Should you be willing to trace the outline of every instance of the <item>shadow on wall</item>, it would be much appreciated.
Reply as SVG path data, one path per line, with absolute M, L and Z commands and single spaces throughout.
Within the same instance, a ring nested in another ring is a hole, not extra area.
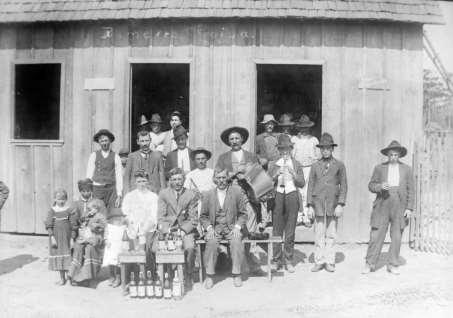
M 8 274 L 9 273 L 15 271 L 15 270 L 33 262 L 39 259 L 37 258 L 39 257 L 34 257 L 33 255 L 27 254 L 20 254 L 22 255 L 17 255 L 13 257 L 1 260 L 0 261 L 0 275 Z

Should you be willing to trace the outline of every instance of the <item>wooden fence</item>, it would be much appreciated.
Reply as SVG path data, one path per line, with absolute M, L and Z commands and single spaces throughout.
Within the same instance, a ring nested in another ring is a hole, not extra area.
M 415 146 L 414 165 L 414 169 L 416 176 L 416 197 L 417 201 L 416 216 L 411 224 L 410 233 L 411 246 L 417 250 L 445 254 L 453 254 L 453 148 L 453 130 L 447 130 L 445 131 L 425 131 L 424 138 Z

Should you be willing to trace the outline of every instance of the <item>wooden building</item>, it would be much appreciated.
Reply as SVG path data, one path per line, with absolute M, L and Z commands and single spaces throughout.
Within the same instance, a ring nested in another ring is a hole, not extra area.
M 378 150 L 396 138 L 410 149 L 406 161 L 410 162 L 414 142 L 422 135 L 422 32 L 424 23 L 443 23 L 440 11 L 435 1 L 417 0 L 193 0 L 47 0 L 0 1 L 0 178 L 10 186 L 11 194 L 1 214 L 1 232 L 44 233 L 43 221 L 52 200 L 52 191 L 57 187 L 67 188 L 72 196 L 77 196 L 76 181 L 84 176 L 89 153 L 97 147 L 92 141 L 92 134 L 101 127 L 111 129 L 117 137 L 113 149 L 133 146 L 136 123 L 141 113 L 168 111 L 169 107 L 183 108 L 190 128 L 190 144 L 212 149 L 215 158 L 226 149 L 219 137 L 221 131 L 232 124 L 247 127 L 254 135 L 263 112 L 279 113 L 293 109 L 296 114 L 309 113 L 317 123 L 316 135 L 323 131 L 330 132 L 339 145 L 335 155 L 346 163 L 348 171 L 349 191 L 345 215 L 340 222 L 340 238 L 345 241 L 367 241 L 372 198 L 367 186 L 373 166 L 382 159 Z M 245 147 L 254 149 L 252 137 Z

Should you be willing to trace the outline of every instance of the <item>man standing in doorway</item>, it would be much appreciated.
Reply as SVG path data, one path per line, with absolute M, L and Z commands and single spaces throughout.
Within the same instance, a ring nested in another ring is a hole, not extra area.
M 144 170 L 148 178 L 149 188 L 154 193 L 158 194 L 161 189 L 165 187 L 165 183 L 164 166 L 161 153 L 157 151 L 152 151 L 150 148 L 151 141 L 149 132 L 145 130 L 142 130 L 137 133 L 137 143 L 140 149 L 129 154 L 124 175 L 124 186 L 125 194 L 135 189 L 136 185 L 135 175 L 137 171 Z
M 347 194 L 347 186 L 346 169 L 343 163 L 332 156 L 333 151 L 336 146 L 331 135 L 325 132 L 321 137 L 320 142 L 317 146 L 321 151 L 321 159 L 312 165 L 308 185 L 307 196 L 308 214 L 310 218 L 315 216 L 315 265 L 312 269 L 313 273 L 321 270 L 325 267 L 326 271 L 331 272 L 335 272 L 335 252 L 334 247 L 336 238 L 338 218 L 342 216 Z
M 120 206 L 122 195 L 123 185 L 122 168 L 121 159 L 116 153 L 111 150 L 111 144 L 115 139 L 114 135 L 107 129 L 101 129 L 94 135 L 93 140 L 100 145 L 101 149 L 96 151 L 91 154 L 88 160 L 86 177 L 93 180 L 93 197 L 102 200 L 107 208 L 107 213 L 109 213 L 112 208 Z
M 407 154 L 407 150 L 396 141 L 392 141 L 389 146 L 381 150 L 382 154 L 388 157 L 388 161 L 375 167 L 370 181 L 368 187 L 371 192 L 376 194 L 370 221 L 371 230 L 369 243 L 366 258 L 366 264 L 362 274 L 367 274 L 375 270 L 376 266 L 386 235 L 390 223 L 390 230 L 391 244 L 389 250 L 389 259 L 387 267 L 388 272 L 397 275 L 399 274 L 399 258 L 402 234 L 406 225 L 412 214 L 415 203 L 414 178 L 411 167 L 398 160 Z
M 170 115 L 170 130 L 166 131 L 166 135 L 164 140 L 163 143 L 163 155 L 166 156 L 170 152 L 176 149 L 177 149 L 177 145 L 175 136 L 174 135 L 175 131 L 178 127 L 182 127 L 182 115 L 179 111 L 175 110 Z
M 277 148 L 277 145 L 279 133 L 274 132 L 274 129 L 278 123 L 272 114 L 264 114 L 263 121 L 259 122 L 264 126 L 264 132 L 260 134 L 256 137 L 256 152 L 259 159 L 261 165 L 266 169 L 269 161 L 277 160 L 279 157 L 279 152 Z

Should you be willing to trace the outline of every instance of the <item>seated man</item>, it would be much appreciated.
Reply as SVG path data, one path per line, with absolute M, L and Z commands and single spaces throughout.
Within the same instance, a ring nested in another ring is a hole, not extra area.
M 166 234 L 175 229 L 179 229 L 183 238 L 183 247 L 186 255 L 186 272 L 185 279 L 186 287 L 190 289 L 192 282 L 192 276 L 194 265 L 194 253 L 195 249 L 194 242 L 194 236 L 198 222 L 197 214 L 199 197 L 194 191 L 184 188 L 185 175 L 182 169 L 178 168 L 173 168 L 169 173 L 169 187 L 164 189 L 159 193 L 158 206 L 158 228 L 161 233 Z
M 203 194 L 200 222 L 206 231 L 206 243 L 205 260 L 207 277 L 205 281 L 205 286 L 208 290 L 213 287 L 213 281 L 212 277 L 215 273 L 215 267 L 218 255 L 219 240 L 224 239 L 229 240 L 232 262 L 232 270 L 234 286 L 238 287 L 242 286 L 241 271 L 241 267 L 244 256 L 244 247 L 241 230 L 246 225 L 247 217 L 247 198 L 241 189 L 234 185 L 228 187 L 228 180 L 227 170 L 216 170 L 214 176 L 214 182 L 217 187 Z

